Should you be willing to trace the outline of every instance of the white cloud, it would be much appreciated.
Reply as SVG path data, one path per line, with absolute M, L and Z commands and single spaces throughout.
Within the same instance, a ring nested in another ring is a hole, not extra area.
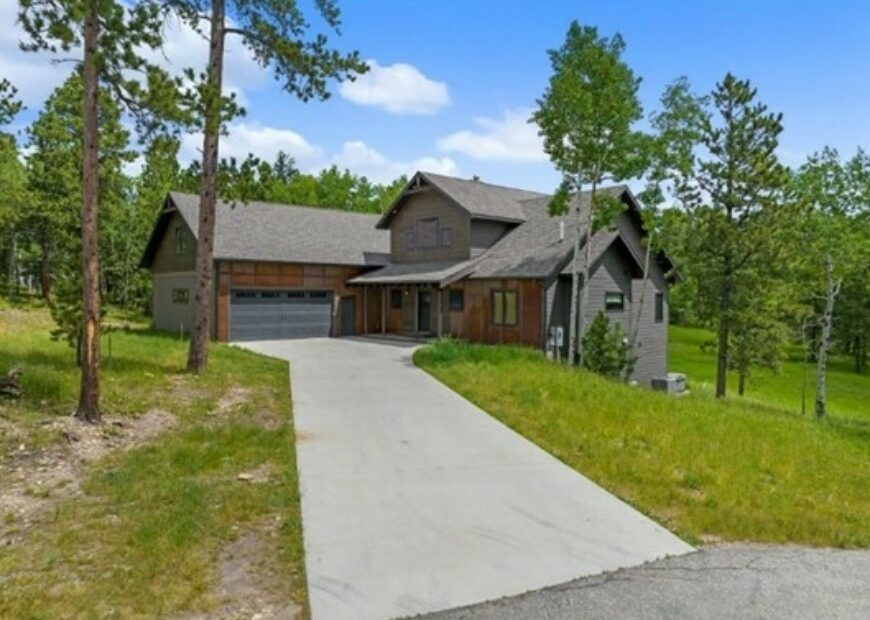
M 341 168 L 346 168 L 357 174 L 366 176 L 369 180 L 380 183 L 392 181 L 402 175 L 410 175 L 419 170 L 449 175 L 458 175 L 458 168 L 455 162 L 449 158 L 424 157 L 410 161 L 400 161 L 390 160 L 378 151 L 361 141 L 345 142 L 340 153 L 332 157 L 331 163 Z
M 320 147 L 311 143 L 299 134 L 291 130 L 264 126 L 252 123 L 239 122 L 231 124 L 228 128 L 229 135 L 221 137 L 220 146 L 220 158 L 234 157 L 242 161 L 250 153 L 261 159 L 271 162 L 275 160 L 279 151 L 283 151 L 292 157 L 301 165 L 312 165 L 321 159 L 322 151 Z M 185 165 L 192 160 L 201 158 L 202 133 L 184 135 L 180 151 L 180 158 Z
M 339 88 L 341 96 L 356 104 L 380 108 L 392 113 L 402 115 L 432 115 L 450 104 L 450 96 L 446 84 L 429 78 L 412 65 L 401 63 L 385 66 L 379 64 L 374 60 L 367 60 L 370 70 L 353 81 L 343 82 Z
M 510 109 L 505 111 L 502 119 L 479 117 L 473 119 L 477 129 L 459 131 L 438 139 L 438 147 L 445 152 L 462 154 L 477 160 L 516 162 L 543 162 L 547 160 L 542 141 L 538 134 L 537 124 L 527 122 L 531 112 L 527 109 Z

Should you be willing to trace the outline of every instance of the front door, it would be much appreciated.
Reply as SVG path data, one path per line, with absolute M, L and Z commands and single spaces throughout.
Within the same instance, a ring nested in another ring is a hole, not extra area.
M 431 332 L 431 293 L 428 291 L 418 291 L 418 315 L 417 332 Z
M 340 336 L 351 336 L 355 335 L 355 298 L 352 296 L 341 297 L 339 310 L 340 316 Z

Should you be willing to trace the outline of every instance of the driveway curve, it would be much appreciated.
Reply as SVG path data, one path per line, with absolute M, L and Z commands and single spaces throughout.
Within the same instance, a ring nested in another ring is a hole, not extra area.
M 372 339 L 313 339 L 246 343 L 245 348 L 290 361 L 297 443 L 308 588 L 313 620 L 383 620 L 453 608 L 512 595 L 692 551 L 692 547 L 505 426 L 413 365 L 413 345 Z

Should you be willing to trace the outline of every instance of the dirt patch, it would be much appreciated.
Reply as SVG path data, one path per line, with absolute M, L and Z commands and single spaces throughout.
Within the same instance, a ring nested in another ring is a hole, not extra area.
M 0 478 L 3 482 L 0 492 L 0 544 L 12 545 L 22 541 L 31 529 L 62 500 L 81 492 L 81 484 L 86 466 L 114 451 L 130 449 L 149 441 L 157 435 L 175 426 L 176 420 L 172 414 L 155 408 L 136 418 L 106 416 L 102 425 L 85 424 L 72 417 L 56 419 L 43 424 L 39 433 L 52 439 L 37 449 L 28 445 L 28 434 L 8 421 L 4 430 L 7 436 L 19 436 L 17 444 L 0 459 Z
M 235 540 L 225 545 L 220 554 L 218 566 L 218 581 L 212 594 L 218 602 L 217 608 L 207 612 L 195 612 L 179 616 L 176 620 L 295 620 L 302 617 L 302 608 L 290 600 L 289 583 L 278 573 L 276 551 L 279 520 L 272 520 L 239 532 Z

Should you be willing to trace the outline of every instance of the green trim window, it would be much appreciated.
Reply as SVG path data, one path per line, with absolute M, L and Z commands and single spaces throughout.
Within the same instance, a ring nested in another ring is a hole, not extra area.
M 450 311 L 463 311 L 464 307 L 464 291 L 460 289 L 454 290 L 449 290 L 449 307 Z
M 499 326 L 516 326 L 518 313 L 518 299 L 516 290 L 493 290 L 491 294 L 492 316 L 492 324 Z
M 621 292 L 606 292 L 604 300 L 605 309 L 608 311 L 620 311 L 624 310 L 625 303 L 624 294 Z
M 664 320 L 664 294 L 660 292 L 655 294 L 655 308 L 654 313 L 655 323 L 662 323 Z
M 184 226 L 179 225 L 175 227 L 174 236 L 175 234 L 175 254 L 179 256 L 187 255 L 187 233 Z
M 175 304 L 188 304 L 189 300 L 189 289 L 172 289 L 172 302 Z

